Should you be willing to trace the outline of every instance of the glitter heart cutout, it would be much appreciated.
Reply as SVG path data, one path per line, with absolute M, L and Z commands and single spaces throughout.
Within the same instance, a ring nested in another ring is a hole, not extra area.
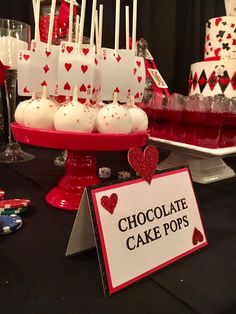
M 159 153 L 156 147 L 152 145 L 150 145 L 145 148 L 144 152 L 139 148 L 135 147 L 131 148 L 128 153 L 128 161 L 131 167 L 149 184 L 151 183 L 159 158 Z
M 116 193 L 113 193 L 109 196 L 111 197 L 106 196 L 102 196 L 101 200 L 101 204 L 109 213 L 113 214 L 113 213 L 118 201 L 118 197 Z
M 202 242 L 204 238 L 201 232 L 196 228 L 194 228 L 193 236 L 192 237 L 192 241 L 193 245 L 197 245 L 199 243 L 197 242 Z

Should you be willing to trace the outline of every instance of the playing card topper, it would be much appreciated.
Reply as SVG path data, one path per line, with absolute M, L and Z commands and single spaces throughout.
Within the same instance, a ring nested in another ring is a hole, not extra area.
M 236 0 L 225 0 L 225 4 L 226 14 L 228 16 L 236 16 Z
M 49 95 L 58 95 L 57 88 L 57 82 L 58 72 L 57 74 L 58 66 L 58 62 L 59 46 L 51 45 L 49 52 L 47 49 L 47 44 L 42 42 L 37 42 L 34 40 L 32 40 L 31 45 L 31 54 L 29 68 L 30 78 L 28 84 L 29 90 L 36 92 L 41 92 L 43 86 L 47 86 L 47 91 Z
M 30 78 L 29 75 L 29 67 L 30 63 L 31 51 L 27 50 L 20 50 L 18 54 L 18 64 L 17 68 L 18 76 L 17 82 L 18 86 L 18 94 L 21 96 L 32 96 L 32 90 L 30 90 L 29 85 Z
M 65 95 L 69 96 L 73 95 L 74 88 L 77 87 L 79 92 L 79 98 L 91 98 L 92 94 L 96 93 L 100 85 L 98 81 L 100 75 L 95 75 L 95 67 L 96 69 L 96 74 L 98 70 L 99 64 L 98 60 L 95 56 L 95 45 L 82 45 L 80 52 L 79 52 L 77 43 L 62 42 L 60 46 L 58 68 L 58 91 L 60 95 Z
M 158 88 L 168 88 L 167 84 L 166 83 L 160 73 L 157 69 L 154 69 L 148 68 L 148 72 L 149 72 L 151 76 Z
M 137 102 L 141 102 L 143 97 L 145 87 L 146 75 L 145 65 L 144 58 L 142 57 L 136 57 L 134 58 L 133 67 L 133 72 L 132 89 L 132 96 L 134 96 L 134 101 Z
M 96 245 L 105 296 L 109 296 L 149 275 L 158 270 L 207 245 L 207 241 L 201 219 L 188 168 L 185 167 L 153 174 L 151 183 L 147 182 L 145 178 L 131 179 L 117 182 L 111 182 L 87 188 L 83 196 L 80 208 L 76 217 L 68 245 L 66 256 L 80 252 L 82 252 Z M 92 217 L 90 221 L 89 212 Z
M 118 101 L 123 102 L 127 102 L 131 96 L 138 92 L 138 88 L 142 85 L 144 79 L 142 76 L 142 63 L 137 63 L 141 66 L 134 65 L 135 61 L 134 62 L 135 57 L 133 51 L 129 50 L 118 50 L 116 54 L 114 49 L 102 48 L 101 59 L 102 82 L 101 85 L 101 100 L 112 100 L 114 92 L 117 92 Z

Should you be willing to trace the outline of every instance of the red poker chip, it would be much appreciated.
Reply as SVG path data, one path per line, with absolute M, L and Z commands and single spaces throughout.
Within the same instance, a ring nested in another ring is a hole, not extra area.
M 0 200 L 2 200 L 5 195 L 5 191 L 1 190 L 0 191 Z
M 0 209 L 17 208 L 26 206 L 30 204 L 30 200 L 28 199 L 8 199 L 4 200 L 0 200 Z

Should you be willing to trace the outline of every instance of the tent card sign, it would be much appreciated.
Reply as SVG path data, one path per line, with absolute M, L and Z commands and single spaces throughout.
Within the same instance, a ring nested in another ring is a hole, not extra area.
M 32 95 L 32 91 L 30 91 L 28 81 L 29 83 L 29 67 L 30 63 L 31 51 L 27 50 L 21 50 L 18 55 L 18 64 L 17 68 L 18 74 L 18 78 L 17 82 L 18 86 L 18 94 L 21 96 L 30 96 Z
M 122 182 L 106 184 L 88 188 L 84 193 L 80 208 L 76 217 L 68 245 L 66 255 L 70 255 L 83 251 L 96 245 L 105 295 L 108 296 L 132 284 L 175 261 L 207 245 L 207 241 L 203 227 L 188 168 L 181 168 L 170 171 L 154 174 L 149 185 L 144 178 L 126 180 Z

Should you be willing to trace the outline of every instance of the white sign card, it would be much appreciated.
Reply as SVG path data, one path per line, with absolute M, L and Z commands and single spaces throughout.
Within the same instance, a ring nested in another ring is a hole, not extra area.
M 98 254 L 105 295 L 111 295 L 179 259 L 207 245 L 207 240 L 203 227 L 188 168 L 185 167 L 166 172 L 155 174 L 149 185 L 143 178 L 131 179 L 121 182 L 91 187 L 84 193 L 82 202 L 76 217 L 67 250 L 66 255 L 75 254 L 93 246 L 92 233 L 88 217 L 89 208 L 92 219 L 93 231 Z

